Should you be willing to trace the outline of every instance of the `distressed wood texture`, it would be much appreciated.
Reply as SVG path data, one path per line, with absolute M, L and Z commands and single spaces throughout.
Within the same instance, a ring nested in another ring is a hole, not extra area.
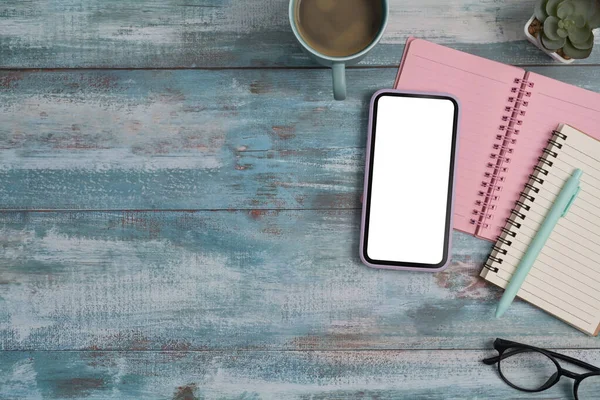
M 246 349 L 277 350 L 385 349 L 485 349 L 496 336 L 548 347 L 595 347 L 598 342 L 524 302 L 516 302 L 503 320 L 492 317 L 500 292 L 477 276 L 492 244 L 455 232 L 454 264 L 443 274 L 403 273 L 365 268 L 357 258 L 359 217 L 358 210 L 303 211 L 261 211 L 209 212 L 64 212 L 56 213 L 0 212 L 0 241 L 4 253 L 0 261 L 0 343 L 2 350 L 224 350 Z
M 301 51 L 290 31 L 288 17 L 288 0 L 160 0 L 133 1 L 113 0 L 77 0 L 39 1 L 3 0 L 0 6 L 0 68 L 56 68 L 99 67 L 114 68 L 237 67 L 293 67 L 314 65 Z M 486 57 L 513 64 L 549 64 L 555 62 L 524 39 L 523 27 L 533 12 L 534 0 L 391 0 L 389 25 L 382 42 L 363 63 L 369 65 L 394 66 L 398 64 L 405 40 L 411 35 L 418 36 Z M 595 51 L 590 58 L 579 64 L 600 63 L 600 51 Z
M 494 368 L 480 363 L 497 336 L 560 350 L 600 365 L 598 342 L 522 301 L 515 302 L 503 320 L 492 316 L 501 292 L 477 277 L 492 244 L 455 232 L 452 267 L 440 274 L 406 273 L 367 269 L 358 260 L 359 217 L 368 101 L 374 91 L 392 84 L 407 36 L 414 35 L 502 62 L 530 66 L 530 70 L 600 92 L 600 49 L 576 66 L 560 67 L 523 39 L 522 27 L 532 13 L 534 0 L 391 0 L 390 23 L 382 42 L 359 67 L 348 70 L 349 98 L 344 102 L 332 101 L 330 72 L 307 59 L 294 39 L 287 23 L 287 0 L 71 0 L 43 1 L 3 0 L 0 7 L 0 399 L 171 399 L 496 398 L 523 397 L 500 381 Z M 566 380 L 551 391 L 526 398 L 570 397 L 571 385 Z
M 0 182 L 0 208 L 5 209 L 237 209 L 241 208 L 290 209 L 359 208 L 364 161 L 368 100 L 378 88 L 389 86 L 394 77 L 395 68 L 355 70 L 349 72 L 350 81 L 355 82 L 348 100 L 341 102 L 332 101 L 329 72 L 323 70 L 161 71 L 0 72 Z M 531 70 L 600 92 L 600 69 L 587 67 L 536 67 Z
M 479 361 L 496 353 L 492 351 L 417 351 L 257 352 L 113 352 L 91 351 L 87 352 L 14 352 L 2 354 L 0 366 L 0 397 L 5 400 L 54 398 L 117 399 L 164 399 L 183 400 L 206 399 L 370 399 L 393 400 L 402 398 L 419 399 L 491 399 L 524 398 L 533 399 L 572 398 L 572 381 L 564 377 L 554 388 L 542 393 L 528 394 L 512 389 L 501 380 L 495 367 L 485 365 Z M 600 365 L 600 350 L 561 352 Z

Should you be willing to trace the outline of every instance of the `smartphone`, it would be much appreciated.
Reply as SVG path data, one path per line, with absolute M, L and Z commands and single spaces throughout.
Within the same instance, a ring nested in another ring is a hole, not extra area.
M 450 260 L 455 170 L 459 129 L 459 104 L 456 98 L 447 94 L 420 93 L 383 90 L 374 94 L 371 101 L 368 139 L 367 144 L 360 249 L 361 260 L 368 266 L 376 268 L 429 271 L 434 272 L 443 270 L 448 265 Z

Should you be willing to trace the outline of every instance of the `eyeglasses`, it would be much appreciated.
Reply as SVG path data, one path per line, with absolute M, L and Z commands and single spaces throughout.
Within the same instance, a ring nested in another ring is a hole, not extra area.
M 498 370 L 502 379 L 513 388 L 526 392 L 540 392 L 548 389 L 555 385 L 563 375 L 575 380 L 574 389 L 574 396 L 576 400 L 597 399 L 600 393 L 600 368 L 594 366 L 571 357 L 550 351 L 502 339 L 495 339 L 494 348 L 499 352 L 498 356 L 485 359 L 482 361 L 489 366 L 498 363 Z M 557 360 L 561 360 L 586 369 L 593 372 L 578 374 L 561 367 Z

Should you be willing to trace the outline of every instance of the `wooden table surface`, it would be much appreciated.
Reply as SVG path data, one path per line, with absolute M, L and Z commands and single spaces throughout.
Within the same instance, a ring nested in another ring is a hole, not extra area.
M 333 102 L 329 72 L 304 57 L 287 24 L 287 0 L 3 0 L 0 4 L 0 309 L 0 399 L 166 399 L 483 398 L 570 398 L 572 383 L 565 381 L 547 393 L 526 395 L 508 388 L 481 358 L 492 353 L 492 339 L 500 337 L 557 349 L 600 365 L 600 343 L 523 302 L 516 302 L 503 320 L 491 318 L 501 292 L 477 277 L 492 244 L 455 232 L 452 267 L 436 275 L 372 270 L 360 265 L 357 249 L 368 100 L 373 92 L 392 84 L 407 36 L 412 35 L 514 65 L 600 92 L 600 50 L 572 66 L 560 66 L 524 40 L 523 25 L 532 13 L 534 0 L 391 0 L 390 24 L 382 42 L 362 64 L 348 70 L 349 92 L 346 102 Z

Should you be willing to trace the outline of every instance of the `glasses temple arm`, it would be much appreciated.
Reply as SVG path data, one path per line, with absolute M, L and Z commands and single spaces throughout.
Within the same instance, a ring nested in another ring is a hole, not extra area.
M 573 358 L 569 356 L 558 353 L 552 351 L 546 350 L 549 354 L 556 358 L 587 369 L 594 372 L 600 372 L 600 368 L 597 367 L 580 360 Z
M 587 369 L 594 372 L 600 372 L 600 368 L 597 367 L 580 360 L 571 357 L 566 355 L 547 350 L 543 350 L 552 356 L 556 358 L 570 363 Z M 526 349 L 520 349 L 516 351 L 509 353 L 503 353 L 501 357 L 500 355 L 483 359 L 482 362 L 487 365 L 492 365 L 500 361 L 500 360 L 525 351 L 529 351 Z
M 482 360 L 483 363 L 487 365 L 492 365 L 500 361 L 500 356 L 497 356 L 488 358 Z
M 487 365 L 492 365 L 500 361 L 513 355 L 521 353 L 530 351 L 529 349 L 525 348 L 520 348 L 518 349 L 514 349 L 513 351 L 509 352 L 504 352 L 500 355 L 492 357 L 487 358 L 481 361 Z

